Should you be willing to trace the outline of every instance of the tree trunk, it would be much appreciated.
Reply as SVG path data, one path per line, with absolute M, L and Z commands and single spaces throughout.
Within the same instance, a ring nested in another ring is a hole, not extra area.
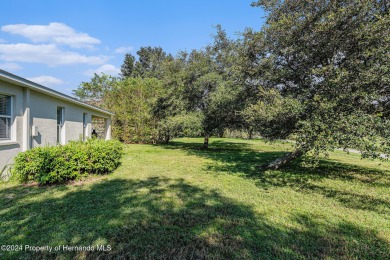
M 248 139 L 251 140 L 253 139 L 253 129 L 249 129 L 248 134 Z
M 272 169 L 274 170 L 278 169 L 282 167 L 288 163 L 305 154 L 306 152 L 303 150 L 296 150 L 292 152 L 290 152 L 279 158 L 269 163 L 264 164 L 259 166 L 259 169 L 262 170 Z
M 204 138 L 204 142 L 203 147 L 204 149 L 208 149 L 209 139 L 209 135 L 207 134 L 205 134 Z
M 168 144 L 170 140 L 170 135 L 169 134 L 165 136 L 165 143 Z
M 223 138 L 224 132 L 224 130 L 220 130 L 218 133 L 218 136 L 221 138 Z

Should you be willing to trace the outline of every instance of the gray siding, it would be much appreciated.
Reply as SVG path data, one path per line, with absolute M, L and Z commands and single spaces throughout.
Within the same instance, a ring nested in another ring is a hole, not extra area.
M 23 88 L 17 86 L 9 83 L 0 81 L 0 94 L 12 95 L 12 107 L 13 113 L 12 124 L 11 139 L 13 140 L 7 141 L 1 141 L 0 144 L 0 172 L 4 166 L 12 163 L 13 157 L 17 155 L 21 150 L 22 145 L 23 123 Z
M 22 87 L 0 80 L 0 93 L 13 96 L 13 120 L 11 141 L 0 141 L 0 171 L 6 165 L 12 163 L 14 157 L 26 147 L 34 148 L 35 147 L 56 145 L 57 141 L 57 107 L 64 107 L 64 124 L 62 132 L 62 138 L 63 144 L 67 143 L 72 140 L 80 140 L 83 136 L 83 113 L 87 114 L 86 120 L 87 124 L 86 136 L 90 138 L 92 129 L 92 116 L 105 117 L 110 125 L 110 115 L 75 103 L 32 90 L 29 93 L 29 102 L 30 114 L 25 113 L 26 101 L 26 88 Z M 31 136 L 31 129 L 34 125 L 38 130 L 38 136 Z M 28 146 L 22 142 L 26 139 L 26 135 L 28 140 Z M 106 138 L 110 138 L 110 133 L 108 133 Z M 25 119 L 25 124 L 22 123 Z

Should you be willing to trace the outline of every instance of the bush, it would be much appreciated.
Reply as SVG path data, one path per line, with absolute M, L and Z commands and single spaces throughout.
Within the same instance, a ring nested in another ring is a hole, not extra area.
M 120 164 L 120 160 L 123 153 L 123 149 L 122 144 L 118 141 L 108 141 L 97 139 L 89 139 L 85 142 L 75 141 L 63 146 L 43 147 L 35 148 L 18 154 L 15 160 L 13 170 L 20 180 L 24 182 L 31 181 L 36 181 L 41 184 L 62 183 L 71 180 L 78 179 L 89 174 L 106 174 L 115 170 Z

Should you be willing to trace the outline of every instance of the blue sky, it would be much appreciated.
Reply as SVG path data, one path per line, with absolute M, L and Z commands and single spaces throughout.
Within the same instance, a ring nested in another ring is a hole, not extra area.
M 138 1 L 88 1 L 82 0 L 54 1 L 33 1 L 1 0 L 0 5 L 2 12 L 0 19 L 0 68 L 62 92 L 68 94 L 83 81 L 88 81 L 95 72 L 103 72 L 116 76 L 119 71 L 125 53 L 129 52 L 135 55 L 137 50 L 142 46 L 160 46 L 166 51 L 174 55 L 180 50 L 189 50 L 201 48 L 212 41 L 210 36 L 214 33 L 213 25 L 221 24 L 231 37 L 248 27 L 258 30 L 263 25 L 264 15 L 262 9 L 250 7 L 251 0 L 208 0 L 186 1 L 182 0 Z

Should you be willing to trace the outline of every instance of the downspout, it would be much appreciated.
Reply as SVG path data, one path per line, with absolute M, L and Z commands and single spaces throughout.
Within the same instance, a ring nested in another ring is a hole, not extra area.
M 107 117 L 105 121 L 106 125 L 105 124 L 106 131 L 106 138 L 104 139 L 109 140 L 111 140 L 111 115 L 108 119 Z

